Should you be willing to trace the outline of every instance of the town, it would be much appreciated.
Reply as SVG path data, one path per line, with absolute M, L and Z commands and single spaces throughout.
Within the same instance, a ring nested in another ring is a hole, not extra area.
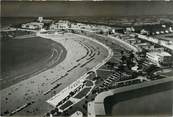
M 1 110 L 3 116 L 22 115 L 26 114 L 33 115 L 43 114 L 43 116 L 63 116 L 80 117 L 84 116 L 93 117 L 100 115 L 106 115 L 106 110 L 104 105 L 104 101 L 106 97 L 116 94 L 129 91 L 166 83 L 172 83 L 173 69 L 173 20 L 161 18 L 156 21 L 152 18 L 148 19 L 143 19 L 143 22 L 136 20 L 136 22 L 125 19 L 117 20 L 106 20 L 107 22 L 93 20 L 93 22 L 86 19 L 61 19 L 57 20 L 48 18 L 39 17 L 33 21 L 15 25 L 8 26 L 1 29 L 1 34 L 2 41 L 10 41 L 28 39 L 37 40 L 38 37 L 45 39 L 48 41 L 52 40 L 61 44 L 61 46 L 51 42 L 49 50 L 53 53 L 51 55 L 47 55 L 50 59 L 44 61 L 39 63 L 40 65 L 26 69 L 24 76 L 21 69 L 19 74 L 15 73 L 15 78 L 20 81 L 15 81 L 15 83 L 10 79 L 7 86 L 6 78 L 2 78 L 2 88 L 0 93 L 3 95 L 1 99 L 4 106 Z M 22 92 L 16 101 L 10 101 L 16 99 L 12 98 L 20 93 L 19 92 Z M 4 77 L 12 77 L 7 73 L 3 73 Z M 24 100 L 25 96 L 28 101 L 21 101 L 17 104 L 17 100 Z M 33 92 L 29 94 L 30 90 L 34 90 Z M 11 97 L 8 97 L 10 92 Z M 46 66 L 42 66 L 43 63 Z M 24 86 L 25 83 L 27 87 Z

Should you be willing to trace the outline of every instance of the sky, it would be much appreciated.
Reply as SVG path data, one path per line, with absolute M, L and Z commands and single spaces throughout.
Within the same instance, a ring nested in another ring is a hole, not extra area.
M 125 1 L 113 2 L 109 1 L 99 2 L 61 2 L 54 1 L 44 2 L 27 2 L 11 2 L 5 1 L 7 2 L 1 2 L 1 16 L 10 17 L 17 17 L 19 16 L 24 17 L 51 16 L 132 16 L 137 15 L 135 16 L 152 15 L 173 15 L 173 2 L 154 2 L 142 1 L 138 2 L 130 1 L 129 2 Z

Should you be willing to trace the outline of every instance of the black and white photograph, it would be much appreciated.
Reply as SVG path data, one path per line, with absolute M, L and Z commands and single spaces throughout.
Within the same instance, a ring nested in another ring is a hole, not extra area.
M 1 0 L 1 9 L 0 48 L 1 52 L 0 93 L 0 116 L 5 117 L 11 116 L 22 117 L 169 117 L 173 116 L 173 1 L 167 0 L 163 1 L 149 0 L 143 1 L 121 0 L 109 1 L 105 0 L 83 1 L 79 1 L 33 0 Z

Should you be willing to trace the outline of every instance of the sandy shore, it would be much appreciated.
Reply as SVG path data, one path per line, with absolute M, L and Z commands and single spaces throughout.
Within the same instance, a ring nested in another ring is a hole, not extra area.
M 1 108 L 1 112 L 9 111 L 10 112 L 23 105 L 28 102 L 34 101 L 35 103 L 29 106 L 18 113 L 15 114 L 20 115 L 39 115 L 44 113 L 53 107 L 46 103 L 46 100 L 50 98 L 73 82 L 77 79 L 81 77 L 82 75 L 95 66 L 100 63 L 108 56 L 108 50 L 101 45 L 97 44 L 97 43 L 87 39 L 88 38 L 80 37 L 79 36 L 72 34 L 68 33 L 66 34 L 55 34 L 57 35 L 51 34 L 47 35 L 47 34 L 43 35 L 39 35 L 45 38 L 51 39 L 61 44 L 66 48 L 67 52 L 67 54 L 65 60 L 56 66 L 35 76 L 23 81 L 9 87 L 0 91 L 1 97 L 1 105 L 5 105 Z M 78 66 L 77 68 L 69 72 L 67 72 L 68 70 L 77 65 L 81 64 L 81 65 L 87 61 L 89 57 L 89 55 L 77 62 L 78 59 L 86 55 L 87 54 L 87 50 L 86 49 L 82 43 L 88 46 L 91 52 L 91 48 L 93 53 L 97 53 L 100 50 L 99 55 L 95 54 L 94 59 L 83 67 Z M 58 83 L 62 83 L 62 85 L 61 85 L 52 92 L 51 92 L 47 95 L 43 95 L 46 91 L 57 85 Z M 67 74 L 64 78 L 60 79 L 63 75 Z M 54 82 L 55 80 L 58 82 Z

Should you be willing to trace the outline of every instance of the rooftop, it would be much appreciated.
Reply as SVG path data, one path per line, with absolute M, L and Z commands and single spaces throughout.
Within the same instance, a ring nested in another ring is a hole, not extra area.
M 167 52 L 163 51 L 159 52 L 148 52 L 148 54 L 152 54 L 154 56 L 170 56 L 172 55 Z

